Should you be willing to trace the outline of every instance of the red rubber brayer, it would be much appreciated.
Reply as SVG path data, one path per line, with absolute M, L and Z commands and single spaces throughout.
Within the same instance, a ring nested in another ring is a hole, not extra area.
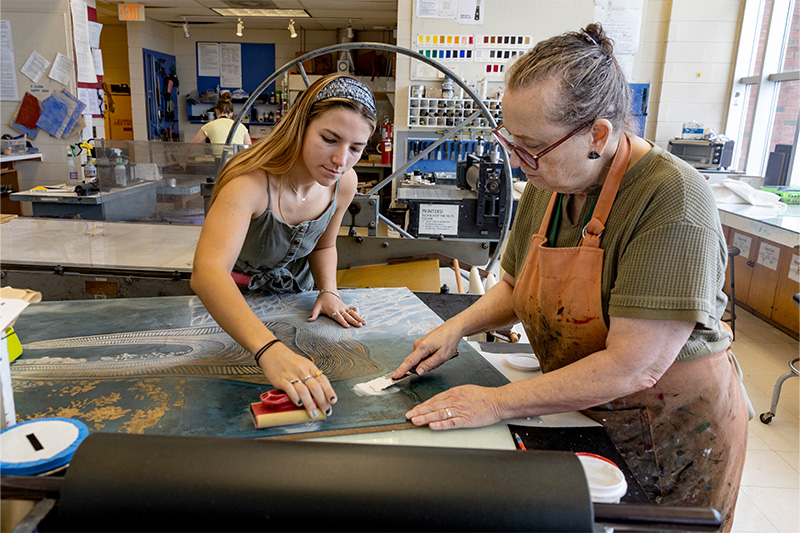
M 250 413 L 256 429 L 261 429 L 271 427 L 301 423 L 313 421 L 325 420 L 326 415 L 319 409 L 319 416 L 312 418 L 304 408 L 296 406 L 291 400 L 285 392 L 276 389 L 260 394 L 260 402 L 250 404 Z

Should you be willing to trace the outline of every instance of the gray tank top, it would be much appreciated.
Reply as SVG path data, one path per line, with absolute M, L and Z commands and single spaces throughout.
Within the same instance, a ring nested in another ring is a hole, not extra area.
M 235 265 L 235 270 L 252 276 L 247 288 L 270 293 L 292 293 L 311 290 L 313 286 L 313 279 L 308 262 L 308 257 L 327 228 L 336 208 L 336 196 L 340 184 L 337 180 L 333 199 L 326 210 L 316 220 L 304 221 L 296 225 L 289 225 L 274 216 L 271 210 L 271 194 L 268 186 L 268 206 L 264 213 L 251 221 L 240 253 Z

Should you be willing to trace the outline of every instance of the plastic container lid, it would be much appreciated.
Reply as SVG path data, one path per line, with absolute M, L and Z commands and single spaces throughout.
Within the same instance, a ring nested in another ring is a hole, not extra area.
M 88 427 L 80 420 L 63 418 L 43 418 L 28 421 L 13 425 L 0 432 L 0 469 L 4 475 L 37 475 L 53 471 L 68 464 L 77 448 L 89 433 Z
M 590 453 L 577 452 L 577 455 L 584 469 L 590 492 L 591 500 L 596 503 L 618 503 L 621 497 L 627 493 L 627 483 L 623 473 L 615 463 L 604 457 Z

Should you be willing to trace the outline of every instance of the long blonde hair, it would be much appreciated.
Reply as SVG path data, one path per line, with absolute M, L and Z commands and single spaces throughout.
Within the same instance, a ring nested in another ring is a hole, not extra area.
M 316 118 L 328 110 L 339 107 L 344 107 L 358 112 L 375 127 L 376 123 L 376 116 L 367 106 L 347 98 L 327 98 L 315 103 L 316 96 L 333 79 L 347 76 L 343 74 L 332 74 L 320 78 L 306 89 L 265 140 L 237 154 L 225 165 L 221 171 L 210 200 L 211 206 L 222 188 L 234 178 L 256 170 L 264 170 L 267 174 L 280 175 L 287 173 L 300 156 L 304 136 L 307 126 Z

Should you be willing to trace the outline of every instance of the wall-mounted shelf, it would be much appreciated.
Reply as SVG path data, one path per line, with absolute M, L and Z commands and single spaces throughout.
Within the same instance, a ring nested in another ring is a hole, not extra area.
M 437 128 L 454 126 L 466 117 L 478 110 L 478 104 L 472 99 L 452 98 L 428 98 L 411 96 L 411 90 L 409 86 L 409 107 L 407 124 L 408 128 Z M 490 111 L 496 122 L 502 122 L 501 100 L 496 100 L 487 99 L 482 101 Z M 477 128 L 489 128 L 489 122 L 484 116 L 475 120 Z

